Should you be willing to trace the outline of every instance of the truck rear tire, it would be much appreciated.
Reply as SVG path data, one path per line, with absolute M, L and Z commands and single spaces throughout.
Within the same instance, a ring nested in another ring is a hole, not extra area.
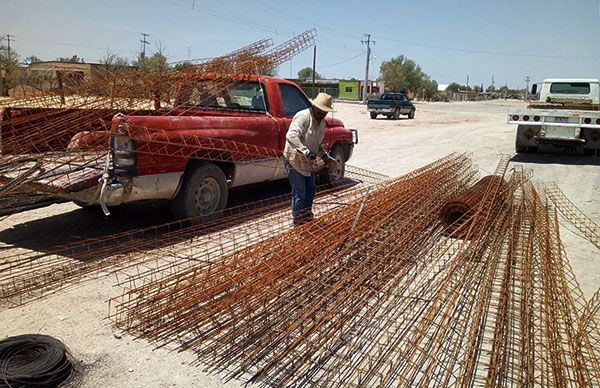
M 370 113 L 370 118 L 372 119 L 376 119 L 377 117 L 377 113 L 371 112 Z
M 186 219 L 212 213 L 221 210 L 226 206 L 228 197 L 228 188 L 225 175 L 221 169 L 212 163 L 203 162 L 192 167 L 184 176 L 181 188 L 176 196 L 171 202 L 171 211 L 176 219 Z
M 400 112 L 399 109 L 396 109 L 393 114 L 392 117 L 393 120 L 398 120 L 400 116 Z
M 346 156 L 343 149 L 340 145 L 335 145 L 330 153 L 330 154 L 337 162 L 336 166 L 332 168 L 328 168 L 324 173 L 320 174 L 320 179 L 321 183 L 333 183 L 338 182 L 344 179 L 345 169 Z
M 515 149 L 517 153 L 537 153 L 538 151 L 538 147 L 536 146 L 527 146 L 515 145 Z
M 411 109 L 411 110 L 408 115 L 409 120 L 410 119 L 414 119 L 415 117 L 415 109 Z

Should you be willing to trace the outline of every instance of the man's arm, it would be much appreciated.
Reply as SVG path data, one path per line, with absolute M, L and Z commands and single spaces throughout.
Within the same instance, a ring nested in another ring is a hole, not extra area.
M 288 131 L 286 135 L 286 141 L 290 143 L 296 150 L 304 154 L 308 154 L 309 151 L 307 147 L 302 143 L 301 138 L 306 132 L 310 124 L 309 118 L 304 115 L 298 115 L 294 117 L 291 123 Z

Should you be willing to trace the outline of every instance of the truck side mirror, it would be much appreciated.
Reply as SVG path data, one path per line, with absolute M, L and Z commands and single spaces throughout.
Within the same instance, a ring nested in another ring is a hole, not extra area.
M 537 93 L 537 84 L 533 84 L 531 90 L 531 95 L 536 95 Z

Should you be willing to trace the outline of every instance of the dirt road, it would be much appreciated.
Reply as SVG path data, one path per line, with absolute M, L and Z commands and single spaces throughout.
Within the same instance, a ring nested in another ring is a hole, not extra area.
M 62 291 L 45 299 L 12 309 L 1 306 L 0 337 L 28 333 L 41 332 L 63 339 L 80 363 L 80 372 L 75 384 L 87 387 L 144 387 L 193 386 L 202 387 L 241 386 L 240 382 L 223 383 L 218 377 L 204 374 L 201 367 L 189 365 L 195 359 L 192 353 L 169 352 L 164 349 L 154 350 L 151 344 L 115 334 L 105 318 L 108 311 L 107 300 L 120 290 L 113 287 L 114 277 L 87 282 L 78 288 Z M 453 152 L 470 152 L 482 175 L 493 172 L 502 154 L 514 152 L 514 126 L 506 125 L 506 114 L 510 108 L 523 106 L 522 101 L 503 101 L 468 103 L 418 103 L 416 119 L 387 120 L 383 118 L 372 121 L 363 105 L 337 103 L 335 117 L 342 119 L 347 126 L 360 129 L 360 141 L 350 162 L 354 165 L 393 176 L 398 176 Z M 109 218 L 77 208 L 74 204 L 65 203 L 14 215 L 0 222 L 0 253 L 12 249 L 43 250 L 50 245 L 74 241 L 81 237 L 96 237 L 124 230 L 166 222 L 169 218 L 166 206 L 160 203 L 136 205 L 117 211 Z M 600 220 L 600 158 L 566 154 L 543 148 L 539 154 L 513 157 L 511 166 L 520 164 L 533 171 L 534 179 L 548 183 L 556 182 L 570 199 L 596 221 Z M 562 231 L 563 242 L 584 293 L 589 298 L 600 283 L 600 264 L 598 250 L 579 235 L 573 227 L 566 224 Z M 277 185 L 277 190 L 287 190 Z

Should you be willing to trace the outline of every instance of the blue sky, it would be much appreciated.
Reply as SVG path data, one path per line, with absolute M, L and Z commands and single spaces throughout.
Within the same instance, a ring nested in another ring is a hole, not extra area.
M 199 0 L 107 0 L 103 1 L 71 0 L 0 0 L 0 35 L 14 34 L 12 46 L 23 58 L 34 54 L 46 60 L 77 54 L 88 62 L 95 62 L 105 55 L 107 48 L 132 60 L 140 49 L 140 32 L 150 33 L 151 51 L 158 39 L 170 61 L 211 57 L 225 53 L 257 40 L 271 36 L 277 45 L 295 34 L 311 28 L 317 28 L 317 71 L 330 78 L 364 78 L 365 46 L 360 43 L 364 33 L 370 33 L 376 42 L 372 49 L 371 74 L 377 76 L 381 62 L 402 54 L 416 61 L 428 75 L 440 83 L 460 82 L 464 84 L 468 75 L 470 85 L 489 84 L 493 75 L 497 86 L 525 87 L 524 77 L 529 76 L 536 81 L 553 77 L 600 77 L 600 9 L 599 0 L 529 0 L 513 1 L 463 0 L 447 1 L 437 0 L 407 1 L 389 0 L 359 1 L 223 0 L 219 2 Z M 279 67 L 278 75 L 285 77 L 295 76 L 301 68 L 312 65 L 312 49 Z

